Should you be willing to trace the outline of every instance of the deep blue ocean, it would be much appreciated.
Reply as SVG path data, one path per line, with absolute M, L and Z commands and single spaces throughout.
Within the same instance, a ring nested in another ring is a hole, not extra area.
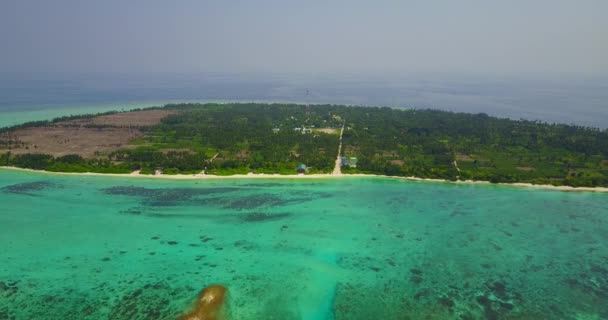
M 161 105 L 168 102 L 213 101 L 239 101 L 321 103 L 382 106 L 402 108 L 429 108 L 476 113 L 483 112 L 495 116 L 608 128 L 608 78 L 513 77 L 404 74 L 400 75 L 326 74 L 321 75 L 291 74 L 258 74 L 199 73 L 195 74 L 111 75 L 36 75 L 0 76 L 0 126 L 11 125 L 24 120 L 41 119 L 61 114 L 94 111 L 120 110 L 143 106 Z

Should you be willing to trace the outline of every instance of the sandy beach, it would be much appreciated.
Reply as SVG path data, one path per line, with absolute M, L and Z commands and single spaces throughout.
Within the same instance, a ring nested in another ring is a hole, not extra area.
M 0 166 L 0 170 L 7 170 L 28 172 L 52 175 L 83 176 L 116 177 L 121 177 L 149 179 L 191 180 L 235 179 L 332 179 L 343 178 L 366 177 L 373 178 L 394 179 L 412 181 L 441 183 L 456 184 L 467 184 L 492 185 L 549 190 L 572 192 L 591 192 L 608 193 L 608 187 L 575 187 L 567 186 L 537 185 L 529 183 L 492 183 L 488 181 L 463 180 L 455 181 L 440 179 L 433 179 L 414 177 L 408 177 L 392 176 L 369 174 L 299 174 L 288 175 L 274 174 L 256 174 L 252 173 L 246 174 L 238 174 L 226 176 L 203 174 L 192 174 L 186 175 L 182 174 L 172 175 L 165 175 L 161 174 L 149 175 L 140 174 L 136 171 L 129 174 L 110 174 L 86 172 L 82 173 L 54 172 L 6 166 Z

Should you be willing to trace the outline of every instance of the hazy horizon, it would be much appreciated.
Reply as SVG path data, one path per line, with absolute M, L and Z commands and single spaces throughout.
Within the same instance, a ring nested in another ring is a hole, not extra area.
M 28 0 L 7 0 L 0 2 L 0 42 L 3 48 L 0 60 L 1 73 L 68 74 L 183 72 L 276 72 L 317 74 L 322 73 L 443 73 L 497 75 L 565 75 L 608 76 L 608 20 L 604 17 L 608 9 L 608 2 L 599 0 L 569 1 L 565 0 L 513 1 L 500 3 L 477 0 L 454 2 L 390 1 L 320 1 L 292 2 L 269 0 L 252 2 L 200 1 L 165 2 L 161 1 L 120 1 L 86 2 L 71 0 L 44 1 Z
M 8 0 L 0 2 L 0 111 L 53 107 L 136 102 L 195 101 L 278 101 L 430 108 L 467 112 L 484 112 L 496 116 L 577 124 L 608 128 L 608 29 L 608 2 L 597 0 L 570 1 L 562 0 L 514 1 L 498 3 L 475 0 L 457 2 L 387 1 L 321 1 L 293 2 L 266 0 L 253 2 L 193 1 L 168 2 L 153 0 L 86 2 L 71 0 Z

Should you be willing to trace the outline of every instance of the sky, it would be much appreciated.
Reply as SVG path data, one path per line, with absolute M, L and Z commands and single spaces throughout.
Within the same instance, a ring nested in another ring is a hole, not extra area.
M 195 72 L 346 73 L 353 72 L 364 73 L 439 72 L 479 74 L 510 74 L 559 75 L 564 74 L 608 76 L 608 0 L 520 0 L 498 1 L 477 0 L 445 1 L 413 0 L 388 1 L 330 0 L 250 0 L 175 0 L 103 0 L 1 0 L 0 5 L 0 73 L 119 73 L 136 74 L 172 72 Z

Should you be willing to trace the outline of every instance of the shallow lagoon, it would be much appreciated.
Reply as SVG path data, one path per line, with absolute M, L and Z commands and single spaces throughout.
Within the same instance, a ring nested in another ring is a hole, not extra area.
M 513 187 L 416 182 L 377 178 L 354 178 L 307 180 L 236 179 L 197 181 L 182 181 L 103 177 L 63 176 L 0 170 L 0 319 L 173 319 L 188 308 L 200 289 L 217 282 L 229 287 L 229 309 L 233 319 L 601 319 L 608 318 L 608 207 L 608 194 L 549 191 Z

